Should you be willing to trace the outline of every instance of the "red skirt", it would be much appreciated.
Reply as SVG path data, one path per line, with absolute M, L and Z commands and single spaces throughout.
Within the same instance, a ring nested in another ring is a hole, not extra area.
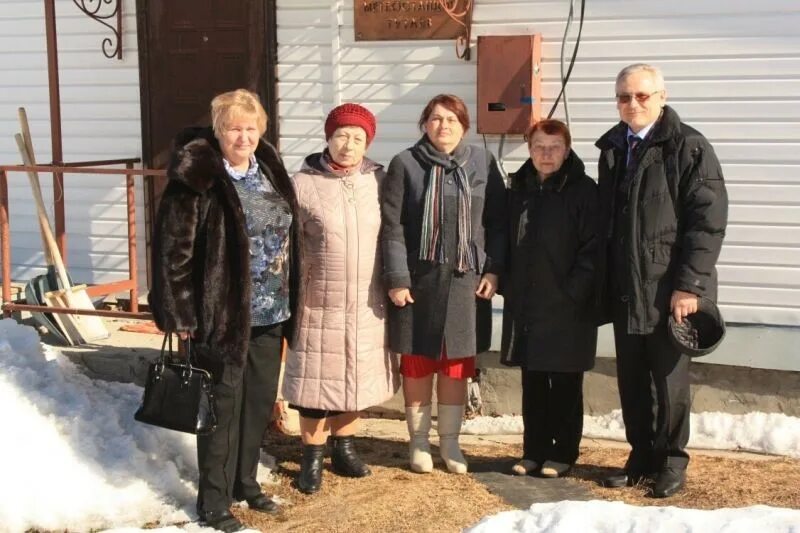
M 445 376 L 455 379 L 463 379 L 475 377 L 475 365 L 476 357 L 472 356 L 454 359 L 448 359 L 447 354 L 446 347 L 443 346 L 441 358 L 437 360 L 426 356 L 411 354 L 401 354 L 400 372 L 404 377 L 415 378 L 423 378 L 435 373 L 441 372 Z

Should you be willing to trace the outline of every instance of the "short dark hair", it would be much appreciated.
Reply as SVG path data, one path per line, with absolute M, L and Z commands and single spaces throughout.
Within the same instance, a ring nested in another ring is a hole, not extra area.
M 567 148 L 571 148 L 571 134 L 566 124 L 560 120 L 554 119 L 544 119 L 537 122 L 530 127 L 525 135 L 525 139 L 530 147 L 530 145 L 532 138 L 537 131 L 541 131 L 547 135 L 560 135 L 563 139 Z
M 424 125 L 427 121 L 436 105 L 441 105 L 455 114 L 466 133 L 470 126 L 470 121 L 468 111 L 465 103 L 460 97 L 450 94 L 439 94 L 431 99 L 427 104 L 423 110 L 418 123 L 419 130 L 422 130 Z

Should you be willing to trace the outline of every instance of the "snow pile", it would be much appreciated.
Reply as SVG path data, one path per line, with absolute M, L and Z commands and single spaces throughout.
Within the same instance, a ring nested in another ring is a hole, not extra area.
M 462 425 L 461 434 L 482 435 L 505 435 L 522 434 L 524 428 L 521 416 L 505 415 L 492 417 L 490 416 L 480 416 L 465 420 Z
M 689 447 L 712 449 L 741 450 L 800 458 L 800 418 L 787 416 L 783 414 L 754 412 L 741 415 L 735 415 L 717 412 L 692 413 Z M 502 434 L 520 434 L 523 430 L 522 416 L 505 416 L 498 417 L 479 417 L 465 421 L 461 433 L 481 435 Z M 625 437 L 621 410 L 615 410 L 608 414 L 600 416 L 584 416 L 584 427 L 583 436 L 591 438 L 601 438 L 624 441 Z
M 134 385 L 90 380 L 55 350 L 49 349 L 44 353 L 35 329 L 2 319 L 0 326 L 0 424 L 3 432 L 0 442 L 0 532 L 32 529 L 85 531 L 110 527 L 140 527 L 145 524 L 174 524 L 196 519 L 195 508 L 197 467 L 194 436 L 148 426 L 134 421 L 133 414 L 140 403 L 142 388 Z
M 755 412 L 733 416 L 716 412 L 708 412 L 692 417 L 692 434 L 689 445 L 695 447 L 713 449 L 737 449 L 800 458 L 800 418 L 787 416 L 783 414 Z
M 796 532 L 800 519 L 800 511 L 789 509 L 761 506 L 733 509 L 719 509 L 710 511 L 667 507 L 637 507 L 618 502 L 592 501 L 586 502 L 563 501 L 556 503 L 533 504 L 527 511 L 510 511 L 484 518 L 474 526 L 465 530 L 471 533 L 517 532 L 560 533 L 588 532 L 593 531 L 608 533 L 617 532 L 622 533 L 641 531 L 652 533 L 668 532 L 703 533 L 714 531 L 724 531 L 728 533 L 751 533 L 755 531 L 767 531 L 771 533 Z

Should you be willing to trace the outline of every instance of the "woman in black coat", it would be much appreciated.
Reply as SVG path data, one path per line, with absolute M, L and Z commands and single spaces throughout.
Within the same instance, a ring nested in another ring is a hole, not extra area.
M 256 95 L 243 89 L 218 95 L 211 103 L 212 128 L 188 128 L 178 135 L 168 170 L 169 181 L 161 200 L 153 236 L 152 280 L 149 303 L 157 325 L 168 334 L 177 333 L 182 340 L 190 339 L 198 364 L 213 374 L 217 428 L 212 434 L 197 437 L 199 477 L 198 515 L 210 527 L 224 531 L 239 531 L 244 527 L 228 510 L 234 500 L 246 500 L 252 510 L 273 513 L 278 505 L 262 492 L 256 477 L 262 437 L 271 416 L 277 393 L 282 335 L 291 338 L 291 322 L 296 305 L 299 239 L 297 224 L 297 204 L 291 183 L 276 149 L 259 138 L 266 130 L 267 116 Z
M 454 473 L 467 473 L 467 464 L 458 445 L 466 392 L 466 379 L 474 376 L 476 354 L 489 348 L 491 325 L 491 299 L 495 292 L 506 249 L 505 187 L 494 158 L 484 148 L 467 144 L 463 138 L 470 125 L 466 106 L 458 96 L 442 94 L 430 100 L 420 116 L 419 125 L 424 134 L 416 144 L 393 158 L 384 181 L 382 240 L 385 279 L 390 300 L 388 325 L 391 350 L 400 353 L 407 421 L 410 435 L 410 467 L 417 472 L 430 472 L 433 466 L 428 439 L 431 422 L 431 401 L 434 374 L 437 382 L 439 449 L 447 469 Z
M 531 128 L 527 136 L 530 158 L 512 178 L 509 194 L 509 222 L 510 250 L 507 261 L 507 271 L 500 283 L 505 299 L 501 356 L 504 364 L 522 367 L 524 442 L 523 458 L 511 468 L 513 473 L 522 475 L 536 473 L 546 477 L 558 477 L 566 474 L 578 457 L 583 418 L 582 385 L 584 372 L 593 367 L 596 349 L 597 330 L 591 309 L 596 239 L 597 188 L 595 182 L 585 174 L 583 163 L 571 149 L 571 137 L 566 124 L 556 120 L 542 120 Z

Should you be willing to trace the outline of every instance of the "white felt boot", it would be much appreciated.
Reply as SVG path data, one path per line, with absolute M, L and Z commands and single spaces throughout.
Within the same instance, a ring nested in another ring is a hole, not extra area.
M 439 444 L 441 456 L 450 472 L 458 474 L 462 474 L 467 473 L 468 466 L 459 446 L 459 439 L 464 411 L 464 405 L 447 405 L 438 403 L 438 423 L 437 427 L 439 436 Z
M 412 471 L 420 473 L 430 473 L 433 469 L 433 463 L 430 450 L 429 435 L 431 427 L 431 404 L 423 406 L 416 406 L 406 407 L 406 417 L 410 439 L 409 444 L 409 460 Z

